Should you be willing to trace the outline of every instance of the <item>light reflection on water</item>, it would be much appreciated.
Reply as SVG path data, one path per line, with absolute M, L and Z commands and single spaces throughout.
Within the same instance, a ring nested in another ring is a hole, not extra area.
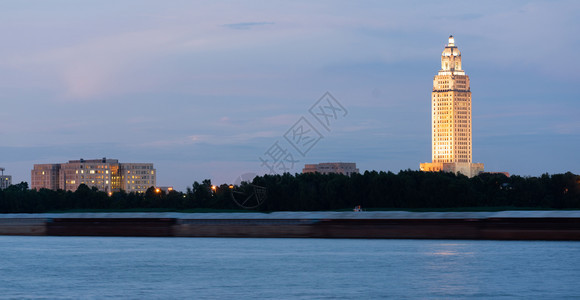
M 472 252 L 468 252 L 467 248 L 467 244 L 462 244 L 452 243 L 454 244 L 446 243 L 442 243 L 438 245 L 436 246 L 438 247 L 433 247 L 433 252 L 430 254 L 435 255 L 448 256 L 457 255 L 461 255 L 466 256 L 471 255 L 474 253 Z
M 59 298 L 66 299 L 89 298 L 216 298 L 223 299 L 258 298 L 276 299 L 345 298 L 514 298 L 580 298 L 577 280 L 580 276 L 580 242 L 456 241 L 422 240 L 280 239 L 156 238 L 70 237 L 18 237 L 0 236 L 0 298 Z

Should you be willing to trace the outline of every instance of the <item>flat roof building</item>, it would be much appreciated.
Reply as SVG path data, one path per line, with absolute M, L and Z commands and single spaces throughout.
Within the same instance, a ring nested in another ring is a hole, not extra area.
M 148 188 L 156 185 L 156 171 L 151 163 L 119 163 L 118 159 L 113 159 L 101 158 L 103 159 L 77 160 L 71 160 L 67 163 L 53 164 L 35 164 L 34 168 L 31 172 L 31 188 L 36 190 L 44 188 L 54 190 L 60 190 L 75 191 L 82 183 L 90 187 L 96 187 L 98 190 L 110 193 L 122 190 L 130 192 L 144 193 Z
M 330 163 L 306 164 L 302 172 L 303 173 L 309 173 L 332 174 L 341 174 L 350 176 L 350 175 L 355 173 L 359 174 L 359 169 L 356 168 L 356 163 L 332 162 Z

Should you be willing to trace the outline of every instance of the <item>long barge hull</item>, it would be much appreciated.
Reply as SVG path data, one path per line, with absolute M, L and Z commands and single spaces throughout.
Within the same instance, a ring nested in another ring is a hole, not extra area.
M 513 218 L 451 219 L 190 219 L 168 218 L 0 218 L 0 235 L 63 236 L 128 236 L 151 237 L 230 237 L 239 238 L 243 237 L 254 238 L 354 238 L 377 239 L 462 239 L 485 240 L 565 240 L 580 241 L 580 218 L 562 218 Z

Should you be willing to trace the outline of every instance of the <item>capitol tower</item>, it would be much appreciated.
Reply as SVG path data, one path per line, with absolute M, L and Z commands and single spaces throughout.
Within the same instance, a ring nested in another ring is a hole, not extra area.
M 448 44 L 443 51 L 441 58 L 441 69 L 434 78 L 431 104 L 432 118 L 432 163 L 420 163 L 420 171 L 440 171 L 460 173 L 469 177 L 475 176 L 484 171 L 483 163 L 472 163 L 472 112 L 470 82 L 462 67 L 461 53 L 455 44 L 454 38 L 450 35 Z

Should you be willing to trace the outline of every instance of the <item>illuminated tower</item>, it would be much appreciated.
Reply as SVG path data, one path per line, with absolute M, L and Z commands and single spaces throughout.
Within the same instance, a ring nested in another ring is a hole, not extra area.
M 483 163 L 472 163 L 472 130 L 471 95 L 469 78 L 462 67 L 461 53 L 455 44 L 453 36 L 450 36 L 448 44 L 442 52 L 441 61 L 441 69 L 433 79 L 432 103 L 431 107 L 432 113 L 432 162 L 419 164 L 422 171 L 444 171 L 458 173 L 471 177 L 483 172 Z

